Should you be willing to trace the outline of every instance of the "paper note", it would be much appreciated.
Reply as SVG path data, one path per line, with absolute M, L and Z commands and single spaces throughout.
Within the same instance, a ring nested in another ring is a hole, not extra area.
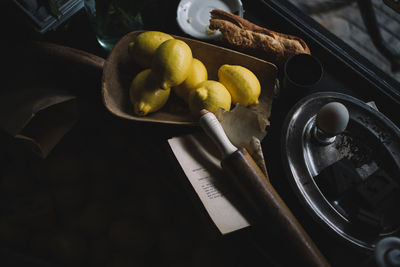
M 221 233 L 226 234 L 240 229 L 249 226 L 249 223 L 239 210 L 237 202 L 235 199 L 235 195 L 232 191 L 228 179 L 220 166 L 219 152 L 209 138 L 203 133 L 192 135 L 187 135 L 180 137 L 175 137 L 168 140 L 170 146 L 173 152 L 184 172 L 204 206 L 209 215 Z

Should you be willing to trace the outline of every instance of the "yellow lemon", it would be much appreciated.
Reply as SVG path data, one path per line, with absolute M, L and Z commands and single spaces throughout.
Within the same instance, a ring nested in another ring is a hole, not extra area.
M 261 86 L 259 81 L 253 72 L 248 69 L 241 66 L 235 65 L 229 65 L 225 64 L 220 67 L 218 71 L 218 77 L 220 82 L 227 88 L 231 95 L 233 103 L 238 103 L 245 107 L 249 105 L 258 104 L 259 102 L 258 98 L 261 92 Z
M 130 91 L 130 100 L 133 106 L 134 113 L 140 116 L 144 116 L 149 113 L 154 112 L 160 109 L 164 106 L 168 99 L 170 94 L 170 89 L 165 90 L 158 87 L 153 76 L 151 69 L 146 69 L 136 75 L 131 84 Z
M 136 37 L 135 41 L 129 43 L 128 48 L 129 54 L 132 56 L 136 63 L 145 68 L 150 67 L 152 62 L 153 56 L 157 48 L 165 41 L 174 38 L 168 34 L 162 32 L 156 31 L 148 31 L 140 34 Z
M 193 61 L 192 54 L 190 47 L 184 42 L 180 40 L 175 39 L 171 39 L 166 41 L 159 46 L 154 55 L 152 65 L 152 69 L 158 78 L 160 83 L 160 87 L 164 89 L 170 88 L 178 85 L 186 79 L 188 75 Z
M 177 86 L 173 88 L 174 92 L 182 99 L 187 103 L 188 103 L 188 99 L 191 91 L 195 89 L 195 88 L 199 83 L 204 81 L 208 79 L 207 69 L 201 61 L 195 58 L 193 58 L 192 66 L 191 66 L 188 77 L 184 80 L 184 82 Z
M 216 113 L 219 107 L 229 111 L 231 106 L 231 96 L 227 89 L 220 83 L 216 81 L 207 80 L 198 84 L 196 88 L 190 93 L 189 98 L 189 107 L 192 114 L 196 116 L 199 116 L 201 110 L 206 109 L 211 112 Z

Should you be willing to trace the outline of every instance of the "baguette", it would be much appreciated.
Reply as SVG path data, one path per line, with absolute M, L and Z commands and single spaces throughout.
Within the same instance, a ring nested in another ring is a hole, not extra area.
M 210 27 L 211 30 L 219 30 L 222 34 L 222 39 L 232 47 L 248 54 L 264 59 L 273 63 L 279 67 L 282 66 L 289 57 L 295 54 L 302 53 L 310 54 L 310 50 L 305 41 L 298 37 L 272 31 L 254 24 L 243 18 L 233 14 L 217 9 L 211 11 Z

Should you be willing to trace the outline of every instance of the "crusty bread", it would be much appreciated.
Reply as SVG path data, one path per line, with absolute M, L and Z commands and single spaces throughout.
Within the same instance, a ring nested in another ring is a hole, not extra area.
M 235 48 L 241 51 L 269 61 L 281 67 L 287 59 L 294 54 L 303 53 L 310 54 L 310 49 L 304 41 L 298 37 L 272 31 L 254 24 L 239 16 L 215 8 L 211 13 L 210 26 L 209 26 L 211 30 L 220 30 L 224 41 Z

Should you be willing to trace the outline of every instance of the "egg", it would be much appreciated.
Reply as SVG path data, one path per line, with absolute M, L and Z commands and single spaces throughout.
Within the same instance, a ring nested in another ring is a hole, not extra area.
M 342 104 L 338 102 L 332 102 L 323 106 L 318 113 L 316 119 L 316 126 L 326 134 L 330 136 L 334 136 L 342 132 L 346 129 L 349 119 L 349 113 L 346 107 Z

